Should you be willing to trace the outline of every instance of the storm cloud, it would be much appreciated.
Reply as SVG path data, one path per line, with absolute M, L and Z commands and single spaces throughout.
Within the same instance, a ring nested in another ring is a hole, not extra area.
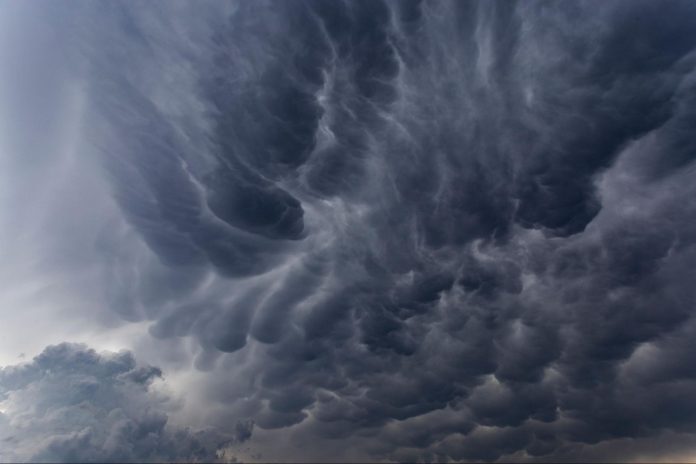
M 232 3 L 90 2 L 55 3 L 34 7 L 43 24 L 59 35 L 64 80 L 78 83 L 83 102 L 80 162 L 104 192 L 105 226 L 85 244 L 105 311 L 131 324 L 147 324 L 150 352 L 176 345 L 189 347 L 169 354 L 172 370 L 191 370 L 199 380 L 186 397 L 214 433 L 250 444 L 244 460 L 370 460 L 431 461 L 688 459 L 696 433 L 696 311 L 696 163 L 696 4 L 690 1 L 553 2 L 373 0 L 327 1 L 274 0 Z M 43 411 L 2 413 L 10 427 L 35 413 L 47 448 L 32 450 L 34 460 L 52 451 L 74 460 L 208 459 L 225 446 L 187 431 L 169 431 L 164 413 L 138 408 L 132 415 L 65 432 Z M 38 373 L 60 364 L 75 396 L 85 388 L 126 404 L 154 404 L 147 387 L 160 370 L 136 367 L 129 354 L 102 356 L 78 346 L 49 347 L 28 366 L 3 369 L 0 384 L 11 405 L 54 394 Z M 109 454 L 70 455 L 71 450 L 96 454 L 124 419 L 134 424 Z M 90 358 L 90 382 L 77 382 L 71 363 Z M 133 431 L 154 427 L 147 440 Z M 16 151 L 46 149 L 26 143 Z

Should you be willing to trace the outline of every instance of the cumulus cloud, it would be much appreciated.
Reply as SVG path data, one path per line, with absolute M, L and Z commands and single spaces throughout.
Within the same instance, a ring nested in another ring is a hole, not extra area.
M 695 162 L 696 6 L 691 2 L 448 2 L 356 0 L 216 3 L 78 4 L 50 6 L 88 100 L 86 134 L 124 226 L 139 238 L 135 242 L 107 229 L 98 242 L 100 281 L 108 308 L 126 320 L 150 323 L 149 334 L 159 340 L 194 340 L 196 369 L 206 374 L 190 400 L 206 411 L 207 423 L 228 433 L 251 420 L 259 427 L 250 441 L 268 459 L 520 460 L 616 458 L 626 440 L 647 444 L 619 457 L 660 456 L 660 448 L 685 446 L 696 431 L 692 337 L 696 292 L 689 276 L 696 262 Z M 134 424 L 126 458 L 164 457 L 161 445 L 142 442 Z M 129 369 L 111 376 L 144 396 L 151 372 Z M 67 452 L 75 442 L 103 439 L 86 426 L 51 447 Z M 160 416 L 135 417 L 162 442 L 171 443 Z M 339 441 L 351 449 L 336 454 Z
M 4 462 L 29 461 L 73 462 L 174 461 L 212 461 L 224 456 L 219 451 L 250 437 L 252 423 L 241 423 L 224 433 L 210 429 L 196 431 L 168 424 L 167 410 L 172 408 L 170 399 L 165 395 L 152 390 L 152 383 L 163 376 L 161 370 L 153 366 L 137 364 L 132 354 L 127 351 L 98 353 L 84 345 L 65 343 L 48 347 L 30 362 L 2 368 L 0 372 L 0 432 L 2 443 L 0 457 Z

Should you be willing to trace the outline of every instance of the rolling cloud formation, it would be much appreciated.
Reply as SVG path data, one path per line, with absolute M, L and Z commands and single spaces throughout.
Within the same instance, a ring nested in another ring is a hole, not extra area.
M 231 3 L 81 3 L 51 5 L 51 23 L 63 34 L 70 75 L 81 82 L 87 103 L 86 137 L 124 226 L 103 231 L 95 248 L 102 264 L 100 280 L 109 310 L 128 321 L 149 321 L 149 335 L 161 340 L 192 339 L 196 343 L 195 369 L 207 373 L 201 387 L 211 407 L 209 425 L 229 437 L 253 422 L 255 435 L 285 434 L 324 458 L 418 460 L 626 459 L 625 439 L 653 444 L 650 452 L 686 447 L 696 432 L 696 290 L 693 275 L 696 260 L 696 4 L 690 1 L 527 2 L 354 0 L 350 1 L 262 1 Z M 45 442 L 46 449 L 92 443 L 64 451 L 85 453 L 86 459 L 209 458 L 205 439 L 166 429 L 166 415 L 132 406 L 146 402 L 154 368 L 136 368 L 127 354 L 105 359 L 83 347 L 64 345 L 49 349 L 25 367 L 2 371 L 0 385 L 19 405 L 26 394 L 48 399 L 52 387 L 38 375 L 54 363 L 61 379 L 124 404 L 122 416 L 105 412 L 108 421 Z M 115 434 L 131 434 L 110 449 Z M 336 456 L 335 443 L 353 448 Z M 64 414 L 79 415 L 72 402 Z

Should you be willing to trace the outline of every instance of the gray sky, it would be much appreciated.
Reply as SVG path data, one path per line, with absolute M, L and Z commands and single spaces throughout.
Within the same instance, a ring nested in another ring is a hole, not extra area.
M 0 2 L 0 344 L 0 461 L 497 461 L 694 461 L 696 457 L 695 356 L 696 174 L 696 4 L 686 1 L 531 2 L 305 1 L 250 2 Z

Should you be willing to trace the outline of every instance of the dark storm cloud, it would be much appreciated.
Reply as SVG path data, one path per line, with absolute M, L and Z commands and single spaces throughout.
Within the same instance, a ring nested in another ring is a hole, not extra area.
M 225 434 L 209 429 L 197 432 L 168 424 L 167 396 L 150 391 L 151 384 L 163 374 L 157 367 L 136 364 L 131 352 L 106 353 L 99 354 L 83 345 L 62 344 L 48 347 L 31 362 L 0 369 L 0 397 L 3 401 L 4 412 L 0 414 L 0 431 L 4 444 L 0 456 L 3 461 L 100 462 L 191 460 L 213 461 L 217 459 L 216 451 L 226 446 L 249 438 L 250 424 L 239 424 Z
M 370 458 L 479 460 L 543 458 L 575 459 L 595 444 L 626 438 L 693 437 L 696 421 L 691 337 L 696 294 L 690 274 L 696 262 L 695 146 L 696 6 L 691 2 L 437 2 L 365 0 L 242 2 L 225 11 L 221 6 L 85 4 L 76 10 L 93 24 L 81 32 L 97 50 L 83 52 L 96 148 L 124 216 L 157 259 L 120 249 L 118 241 L 106 236 L 101 248 L 108 261 L 106 285 L 112 307 L 129 320 L 152 320 L 151 335 L 162 338 L 194 336 L 202 348 L 196 366 L 209 372 L 203 392 L 215 409 L 209 420 L 220 427 L 251 419 L 263 430 L 287 428 L 332 456 L 331 439 L 344 439 Z

